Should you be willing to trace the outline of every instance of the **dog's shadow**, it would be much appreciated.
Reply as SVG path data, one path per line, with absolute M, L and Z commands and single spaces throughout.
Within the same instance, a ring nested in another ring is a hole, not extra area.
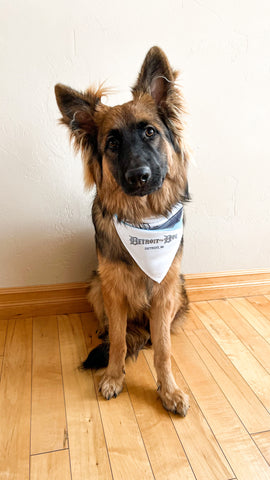
M 163 417 L 168 417 L 169 413 L 163 408 L 157 390 L 157 386 L 154 382 L 150 385 L 144 377 L 143 378 L 138 367 L 138 375 L 136 372 L 136 362 L 134 362 L 129 358 L 126 363 L 126 377 L 123 385 L 123 389 L 119 396 L 110 400 L 110 402 L 116 402 L 121 399 L 123 400 L 119 404 L 119 416 L 121 413 L 121 408 L 122 402 L 126 402 L 130 404 L 136 415 L 158 415 L 160 421 Z M 96 390 L 97 397 L 99 402 L 107 402 L 98 390 L 98 386 L 105 369 L 95 371 L 93 376 Z

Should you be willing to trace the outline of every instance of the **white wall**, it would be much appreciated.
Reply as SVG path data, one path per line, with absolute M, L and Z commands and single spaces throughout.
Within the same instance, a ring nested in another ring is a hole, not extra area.
M 118 93 L 110 98 L 110 105 L 130 99 L 129 88 L 133 83 L 148 48 L 156 43 L 164 49 L 173 65 L 182 71 L 182 82 L 190 113 L 190 136 L 197 164 L 190 167 L 190 185 L 193 201 L 187 208 L 187 220 L 185 242 L 184 269 L 186 273 L 270 267 L 270 144 L 269 140 L 270 88 L 270 0 L 168 0 L 107 1 L 75 0 L 1 0 L 0 50 L 1 82 L 0 125 L 0 287 L 81 281 L 86 280 L 96 261 L 91 216 L 91 194 L 83 192 L 81 163 L 69 147 L 67 131 L 57 124 L 58 114 L 53 91 L 54 84 L 60 82 L 82 89 L 106 79 L 108 84 L 118 88 Z

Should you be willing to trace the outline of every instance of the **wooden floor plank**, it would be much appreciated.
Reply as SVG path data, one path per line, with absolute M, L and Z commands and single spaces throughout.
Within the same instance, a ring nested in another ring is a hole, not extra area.
M 74 315 L 58 316 L 59 325 L 60 347 L 64 386 L 68 431 L 69 444 L 71 460 L 71 470 L 73 480 L 104 479 L 111 479 L 111 474 L 108 457 L 106 451 L 106 445 L 97 401 L 94 386 L 92 373 L 79 370 L 78 367 L 84 359 L 86 355 L 86 351 L 80 316 Z
M 245 426 L 249 433 L 254 433 L 270 428 L 270 415 L 249 386 L 242 377 L 212 337 L 207 330 L 196 330 L 194 335 L 190 336 L 191 341 L 219 386 Z
M 247 297 L 247 301 L 253 305 L 261 314 L 269 320 L 270 320 L 270 296 L 268 295 L 257 295 L 255 296 Z
M 234 309 L 228 300 L 217 300 L 209 302 L 209 303 L 219 315 L 222 319 L 248 349 L 268 372 L 270 375 L 270 344 L 243 318 L 238 311 Z
M 264 432 L 253 435 L 252 436 L 255 442 L 265 458 L 268 462 L 270 465 L 270 431 L 265 431 L 267 432 Z
M 181 450 L 176 451 L 177 446 L 171 434 L 171 428 L 167 422 L 168 415 L 163 408 L 156 392 L 156 387 L 153 378 L 149 377 L 148 365 L 142 365 L 143 360 L 141 354 L 136 363 L 130 362 L 126 366 L 128 389 L 152 467 L 155 477 L 160 478 L 173 478 L 174 471 L 182 455 Z M 193 463 L 192 467 L 197 479 L 225 479 L 234 477 L 208 425 L 193 398 L 192 407 L 184 420 L 177 416 L 172 415 L 175 429 L 180 437 L 185 451 Z M 91 314 L 81 314 L 89 351 L 98 342 L 95 332 L 98 326 L 96 320 L 91 318 Z M 153 350 L 145 350 L 144 354 L 151 368 L 151 372 L 155 377 L 155 370 L 153 364 Z M 182 475 L 190 475 L 190 471 L 186 469 L 186 461 L 183 461 L 181 469 Z M 182 384 L 192 398 L 191 394 L 182 376 Z M 175 366 L 175 374 L 179 380 L 180 372 Z M 170 452 L 168 456 L 164 453 L 169 448 Z M 159 473 L 158 467 L 161 462 L 162 467 Z M 162 421 L 157 419 L 161 413 Z M 165 432 L 161 429 L 165 423 Z M 201 444 L 197 439 L 202 438 Z
M 4 352 L 5 343 L 6 337 L 7 328 L 8 324 L 8 320 L 0 320 L 0 356 L 3 356 Z
M 126 365 L 126 380 L 128 387 L 128 391 L 136 416 L 137 421 L 139 426 L 155 478 L 175 478 L 177 472 L 182 475 L 184 479 L 194 479 L 193 475 L 169 417 L 161 405 L 156 390 L 156 384 L 145 360 L 143 354 L 140 354 L 136 363 L 128 361 Z M 96 332 L 99 324 L 93 314 L 85 313 L 81 315 L 88 350 L 95 347 L 99 341 L 97 337 Z
M 198 406 L 173 357 L 172 359 L 172 368 L 175 379 L 180 388 L 189 395 L 190 401 L 190 408 L 187 417 L 183 419 L 176 415 L 171 414 L 171 419 L 188 458 L 197 480 L 216 480 L 231 479 L 233 476 L 231 469 L 220 448 L 206 420 Z M 156 378 L 156 373 L 154 368 L 153 355 L 153 350 L 146 350 L 144 354 L 155 378 Z
M 31 372 L 32 350 L 32 319 L 15 319 L 9 321 L 0 387 L 0 478 L 14 480 L 29 480 L 30 429 L 31 397 Z
M 258 477 L 261 480 L 268 480 L 270 475 L 270 468 L 258 450 L 241 422 L 198 354 L 187 336 L 182 331 L 176 336 L 172 336 L 172 352 L 179 368 L 183 374 L 212 430 L 229 462 L 238 480 L 253 480 Z M 195 335 L 191 331 L 189 335 Z
M 26 316 L 0 320 L 0 480 L 43 480 L 134 479 L 232 480 L 270 480 L 270 416 L 266 409 L 270 404 L 269 370 L 270 346 L 270 297 L 257 295 L 252 297 L 199 302 L 191 306 L 191 312 L 179 335 L 172 337 L 172 367 L 177 383 L 190 397 L 191 407 L 185 419 L 165 412 L 157 395 L 152 350 L 141 352 L 136 363 L 128 361 L 126 367 L 126 383 L 120 396 L 108 402 L 96 391 L 101 372 L 94 373 L 81 371 L 77 367 L 99 340 L 96 334 L 98 325 L 93 313 L 41 318 L 32 319 Z M 65 419 L 67 410 L 67 430 Z
M 206 329 L 201 321 L 198 317 L 193 311 L 194 310 L 189 309 L 189 311 L 185 320 L 182 325 L 182 326 L 185 330 L 186 331 L 192 331 L 204 329 L 206 330 Z
M 32 411 L 31 434 L 31 453 L 34 454 L 62 449 L 66 447 L 66 421 L 62 379 L 62 374 L 60 358 L 57 320 L 56 316 L 48 316 L 46 317 L 36 317 L 33 321 L 33 358 L 32 381 Z
M 126 365 L 126 382 L 128 390 L 137 420 L 154 474 L 156 480 L 173 480 L 179 478 L 194 480 L 194 476 L 189 464 L 169 415 L 162 406 L 157 394 L 157 386 L 142 352 L 141 352 L 136 362 L 129 360 Z
M 194 479 L 194 477 L 172 424 L 168 414 L 162 407 L 156 391 L 156 384 L 145 360 L 141 353 L 136 363 L 128 361 L 126 365 L 126 379 L 128 391 L 145 446 L 151 465 L 154 475 L 156 479 L 171 478 L 175 478 L 175 475 L 182 475 L 184 479 Z M 98 327 L 98 323 L 93 315 L 86 313 L 81 315 L 88 351 L 100 341 L 95 333 Z M 124 389 L 121 395 L 127 391 L 125 384 Z
M 259 334 L 269 342 L 270 342 L 270 323 L 268 319 L 258 310 L 245 298 L 235 298 L 233 299 L 228 299 L 231 305 L 250 323 L 252 327 L 256 329 Z
M 98 397 L 111 464 L 114 479 L 127 478 L 132 479 L 149 478 L 153 478 L 153 474 L 150 467 L 148 458 L 135 415 L 125 383 L 124 384 L 123 390 L 117 399 L 112 399 L 108 402 L 98 392 Z M 81 317 L 88 351 L 95 347 L 100 341 L 97 337 L 96 332 L 98 325 L 97 321 L 93 314 L 89 313 L 82 313 Z M 102 372 L 97 371 L 94 376 L 97 392 L 98 390 L 98 385 Z M 132 465 L 136 457 L 136 466 Z M 134 453 L 130 453 L 134 449 Z
M 117 398 L 113 398 L 109 401 L 105 400 L 102 395 L 98 392 L 99 405 L 101 413 L 107 444 L 112 470 L 114 480 L 118 480 L 128 478 L 129 480 L 154 479 L 143 441 L 125 383 L 123 390 Z M 97 390 L 102 373 L 99 370 L 94 376 Z
M 31 465 L 30 469 L 31 473 L 30 476 L 30 480 L 71 480 L 70 465 L 69 458 L 69 454 L 68 450 L 63 450 L 37 455 L 31 456 Z
M 191 308 L 203 323 L 210 333 L 221 347 L 231 361 L 259 398 L 265 407 L 270 411 L 270 376 L 262 366 L 251 353 L 242 343 L 237 336 L 233 333 L 208 302 L 200 302 L 191 305 Z

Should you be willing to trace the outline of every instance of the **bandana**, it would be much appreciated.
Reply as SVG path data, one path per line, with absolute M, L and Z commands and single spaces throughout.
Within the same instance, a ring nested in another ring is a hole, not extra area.
M 113 218 L 115 227 L 119 237 L 127 250 L 143 272 L 156 282 L 160 283 L 166 275 L 172 263 L 180 245 L 183 234 L 183 205 L 179 202 L 173 209 L 168 217 L 163 216 L 146 218 L 141 226 L 135 226 L 125 222 L 119 222 L 116 215 Z

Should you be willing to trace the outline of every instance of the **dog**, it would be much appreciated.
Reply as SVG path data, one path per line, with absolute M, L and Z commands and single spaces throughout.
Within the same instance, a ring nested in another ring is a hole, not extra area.
M 99 321 L 101 344 L 91 351 L 83 365 L 86 369 L 107 367 L 98 387 L 107 400 L 121 393 L 125 374 L 125 359 L 130 356 L 136 358 L 140 349 L 152 344 L 154 351 L 154 363 L 157 374 L 158 392 L 164 408 L 185 417 L 189 407 L 189 397 L 178 388 L 171 370 L 170 334 L 184 318 L 188 308 L 188 300 L 184 285 L 184 277 L 179 273 L 183 247 L 183 205 L 189 199 L 187 173 L 189 155 L 184 136 L 184 113 L 183 98 L 176 84 L 177 72 L 173 70 L 164 52 L 156 45 L 147 53 L 136 82 L 132 89 L 132 101 L 112 107 L 102 104 L 102 96 L 108 92 L 102 87 L 96 90 L 91 88 L 82 93 L 61 84 L 55 86 L 56 100 L 62 116 L 60 122 L 68 127 L 75 150 L 81 151 L 86 187 L 96 186 L 96 193 L 92 209 L 98 263 L 98 267 L 91 277 L 88 298 Z

